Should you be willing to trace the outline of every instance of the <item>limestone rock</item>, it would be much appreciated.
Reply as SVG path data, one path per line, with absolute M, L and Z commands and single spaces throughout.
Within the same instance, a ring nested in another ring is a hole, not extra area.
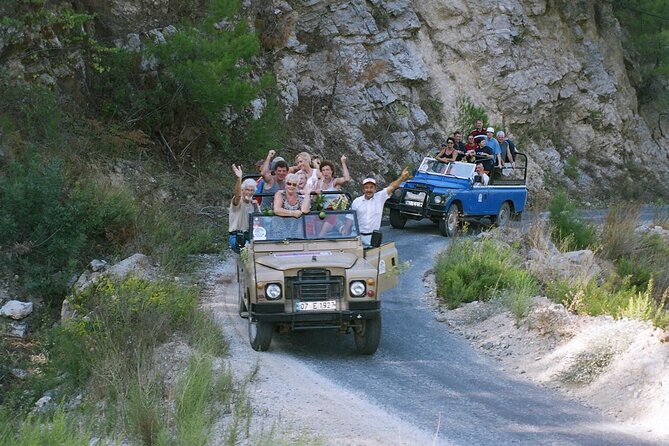
M 24 318 L 31 314 L 33 310 L 33 302 L 23 302 L 15 300 L 11 300 L 4 305 L 0 309 L 0 316 L 3 316 L 11 318 L 15 320 L 19 320 Z

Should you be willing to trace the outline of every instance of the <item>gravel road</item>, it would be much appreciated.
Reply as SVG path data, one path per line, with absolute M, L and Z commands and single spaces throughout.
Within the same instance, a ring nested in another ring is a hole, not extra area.
M 230 342 L 231 365 L 238 380 L 256 371 L 250 386 L 250 396 L 254 408 L 253 435 L 270 432 L 288 444 L 307 438 L 334 445 L 423 445 L 428 444 L 451 445 L 643 445 L 658 444 L 645 439 L 643 434 L 627 431 L 614 421 L 551 391 L 518 379 L 504 371 L 496 362 L 478 353 L 462 338 L 437 321 L 425 294 L 424 275 L 433 265 L 435 256 L 449 243 L 430 223 L 411 222 L 401 231 L 383 227 L 385 240 L 395 241 L 402 260 L 409 260 L 412 266 L 401 276 L 399 286 L 383 295 L 383 334 L 379 350 L 371 358 L 355 354 L 352 335 L 344 336 L 331 331 L 303 332 L 275 337 L 268 352 L 257 353 L 249 347 L 245 321 L 237 316 L 237 286 L 235 265 L 232 260 L 211 265 L 204 304 L 212 310 Z

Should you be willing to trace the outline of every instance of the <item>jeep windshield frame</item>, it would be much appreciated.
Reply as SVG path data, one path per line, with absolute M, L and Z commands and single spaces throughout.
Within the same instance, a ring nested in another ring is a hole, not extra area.
M 418 172 L 433 175 L 449 177 L 453 177 L 461 179 L 469 179 L 473 176 L 475 165 L 471 163 L 459 162 L 442 162 L 430 157 L 425 157 L 421 163 L 420 167 L 418 168 Z
M 250 213 L 251 230 L 249 235 L 253 242 L 272 242 L 290 240 L 327 240 L 350 239 L 359 237 L 359 229 L 355 211 L 333 211 L 311 212 L 300 217 L 284 217 L 259 213 Z M 349 226 L 351 227 L 344 233 L 340 232 Z

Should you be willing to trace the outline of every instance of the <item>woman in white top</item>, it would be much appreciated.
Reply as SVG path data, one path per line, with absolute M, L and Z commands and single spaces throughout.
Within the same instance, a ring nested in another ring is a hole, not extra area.
M 330 191 L 336 191 L 341 190 L 341 187 L 350 180 L 350 175 L 346 163 L 347 157 L 342 154 L 341 159 L 342 170 L 343 176 L 339 177 L 334 177 L 335 171 L 334 163 L 327 160 L 323 161 L 320 166 L 321 178 L 318 184 L 318 190 L 323 192 Z
M 312 158 L 310 154 L 306 152 L 300 152 L 296 157 L 296 166 L 290 169 L 294 172 L 302 170 L 304 171 L 307 177 L 307 183 L 310 187 L 310 190 L 314 190 L 317 188 L 318 182 L 320 178 L 320 172 L 318 171 L 317 164 L 316 168 L 312 167 Z

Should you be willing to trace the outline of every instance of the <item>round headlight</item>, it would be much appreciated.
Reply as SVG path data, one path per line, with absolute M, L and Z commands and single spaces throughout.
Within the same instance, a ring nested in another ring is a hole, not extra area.
M 364 295 L 366 291 L 366 286 L 364 282 L 362 281 L 353 281 L 350 285 L 349 289 L 351 296 L 356 297 L 360 297 Z
M 443 200 L 442 196 L 437 195 L 436 197 L 435 195 L 434 202 L 436 204 L 441 204 Z
M 276 284 L 268 284 L 265 290 L 265 294 L 268 300 L 275 300 L 280 298 L 281 296 L 281 289 L 280 285 Z

